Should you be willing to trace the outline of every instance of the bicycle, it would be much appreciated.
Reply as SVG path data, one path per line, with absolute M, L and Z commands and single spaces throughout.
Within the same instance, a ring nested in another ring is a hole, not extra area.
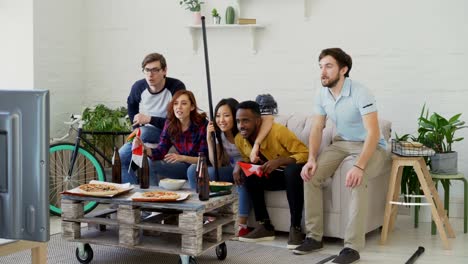
M 62 211 L 60 207 L 60 198 L 59 194 L 64 191 L 75 188 L 92 180 L 106 181 L 104 169 L 100 162 L 96 157 L 96 153 L 105 161 L 112 164 L 112 161 L 101 151 L 96 147 L 84 136 L 85 134 L 116 135 L 124 135 L 131 132 L 101 132 L 83 131 L 84 122 L 81 115 L 71 115 L 71 121 L 63 123 L 70 126 L 68 133 L 60 138 L 52 138 L 49 150 L 50 167 L 49 174 L 49 209 L 52 214 L 57 215 L 61 215 Z M 85 214 L 93 210 L 99 204 L 94 201 L 90 201 L 85 204 L 84 209 Z M 74 144 L 62 141 L 69 137 L 71 131 L 76 131 L 76 139 Z M 82 140 L 93 150 L 95 155 L 81 145 Z

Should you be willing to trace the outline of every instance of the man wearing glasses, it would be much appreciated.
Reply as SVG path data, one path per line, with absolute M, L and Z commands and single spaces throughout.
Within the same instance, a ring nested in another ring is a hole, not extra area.
M 173 94 L 180 90 L 185 90 L 185 85 L 179 80 L 174 78 L 166 77 L 167 71 L 167 66 L 166 61 L 163 55 L 156 53 L 151 53 L 146 56 L 142 63 L 142 72 L 146 78 L 136 81 L 133 85 L 127 100 L 128 114 L 134 128 L 140 127 L 141 131 L 141 138 L 144 143 L 158 143 L 160 134 L 164 125 L 167 113 L 167 104 L 171 101 Z M 125 143 L 119 151 L 122 167 L 122 182 L 137 183 L 137 178 L 132 170 L 129 173 L 129 167 L 132 154 L 131 143 Z

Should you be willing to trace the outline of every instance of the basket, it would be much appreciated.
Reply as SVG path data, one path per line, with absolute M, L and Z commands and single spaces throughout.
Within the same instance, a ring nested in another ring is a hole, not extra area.
M 391 145 L 392 149 L 392 153 L 402 156 L 409 156 L 413 157 L 426 156 L 432 156 L 436 153 L 435 152 L 434 150 L 425 146 L 418 142 L 398 141 L 396 139 L 392 139 Z

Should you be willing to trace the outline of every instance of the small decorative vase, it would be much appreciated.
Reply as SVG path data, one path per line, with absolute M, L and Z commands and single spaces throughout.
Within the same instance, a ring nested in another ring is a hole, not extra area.
M 234 24 L 235 20 L 235 11 L 233 7 L 231 6 L 230 6 L 226 8 L 226 14 L 225 16 L 226 24 Z
M 193 22 L 196 26 L 197 25 L 201 24 L 201 12 L 199 11 L 195 11 L 197 12 L 192 12 L 193 14 Z
M 221 20 L 221 17 L 219 16 L 215 17 L 213 17 L 213 24 L 220 24 Z

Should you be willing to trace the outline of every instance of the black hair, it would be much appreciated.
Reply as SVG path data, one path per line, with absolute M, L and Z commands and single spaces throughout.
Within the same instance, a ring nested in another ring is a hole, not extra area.
M 326 56 L 330 56 L 334 58 L 337 62 L 341 70 L 345 65 L 348 69 L 344 76 L 349 78 L 349 73 L 352 67 L 352 58 L 340 48 L 330 48 L 322 50 L 319 56 L 319 63 L 322 58 Z
M 250 109 L 257 117 L 261 117 L 261 115 L 260 108 L 258 103 L 254 101 L 244 101 L 238 104 L 240 105 L 237 106 L 237 110 L 242 109 Z
M 239 103 L 236 99 L 232 98 L 225 98 L 220 100 L 216 106 L 214 111 L 215 115 L 215 117 L 218 111 L 221 106 L 227 105 L 231 111 L 231 113 L 233 117 L 233 126 L 231 130 L 233 136 L 235 137 L 238 133 L 239 131 L 237 127 L 235 118 L 236 114 L 236 110 Z M 223 158 L 224 158 L 225 152 L 221 137 L 221 135 L 222 131 L 220 129 L 215 120 L 215 122 L 213 122 L 215 129 L 216 133 L 216 137 L 220 146 L 220 153 L 217 155 Z M 220 165 L 222 164 L 217 164 Z

